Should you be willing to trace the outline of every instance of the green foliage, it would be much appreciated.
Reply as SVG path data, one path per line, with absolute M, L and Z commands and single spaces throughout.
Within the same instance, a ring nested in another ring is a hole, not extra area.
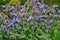
M 20 0 L 20 2 L 23 6 L 27 0 Z
M 0 25 L 3 24 L 3 21 L 0 17 Z
M 19 0 L 12 0 L 8 3 L 11 4 L 13 3 L 16 4 L 20 2 Z
M 58 4 L 60 4 L 60 0 L 44 0 L 45 3 L 49 5 Z
M 60 31 L 57 31 L 55 40 L 60 40 Z
M 4 5 L 9 3 L 11 1 L 9 0 L 0 0 L 0 4 L 3 4 Z

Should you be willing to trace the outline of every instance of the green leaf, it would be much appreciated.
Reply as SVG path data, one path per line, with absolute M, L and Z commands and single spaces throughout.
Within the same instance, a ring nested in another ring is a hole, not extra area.
M 60 40 L 60 31 L 57 31 L 55 40 Z

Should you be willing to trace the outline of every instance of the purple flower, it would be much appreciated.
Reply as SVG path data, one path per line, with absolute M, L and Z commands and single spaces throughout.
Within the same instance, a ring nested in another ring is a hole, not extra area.
M 39 20 L 40 22 L 40 19 L 44 17 L 42 14 L 41 16 L 37 16 L 35 20 L 38 22 Z
M 58 14 L 60 15 L 60 10 L 58 10 Z
M 43 3 L 41 3 L 40 6 L 40 8 L 44 9 L 45 8 L 45 4 Z
M 35 4 L 40 0 L 33 0 L 33 3 Z
M 9 14 L 12 16 L 16 16 L 18 15 L 12 12 Z
M 53 23 L 54 19 L 52 19 L 50 20 L 46 23 L 48 25 Z

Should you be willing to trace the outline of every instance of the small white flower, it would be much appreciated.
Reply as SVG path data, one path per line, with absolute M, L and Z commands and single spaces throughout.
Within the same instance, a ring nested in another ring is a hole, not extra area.
M 53 8 L 57 8 L 59 6 L 57 5 L 53 5 Z
M 20 19 L 16 18 L 16 21 L 19 22 L 20 22 Z

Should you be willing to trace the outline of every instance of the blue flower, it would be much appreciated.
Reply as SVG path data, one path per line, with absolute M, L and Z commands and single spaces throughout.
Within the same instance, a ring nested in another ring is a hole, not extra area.
M 6 27 L 9 28 L 15 25 L 17 22 L 16 18 L 13 18 L 13 19 L 9 25 Z
M 13 25 L 14 27 L 14 23 L 9 23 L 11 24 L 7 25 L 7 29 L 11 28 Z
M 2 6 L 2 8 L 6 8 L 6 6 Z
M 48 25 L 53 23 L 54 19 L 52 19 L 46 23 Z
M 7 7 L 4 5 L 0 5 L 1 7 L 5 9 Z
M 41 16 L 37 16 L 35 20 L 38 22 L 40 21 L 40 19 L 44 17 L 42 14 Z
M 10 15 L 12 16 L 16 16 L 18 15 L 12 12 L 10 12 Z
M 60 14 L 60 10 L 58 10 L 58 14 Z
M 13 23 L 15 24 L 17 22 L 16 19 L 16 18 L 12 18 L 14 19 L 10 22 Z

